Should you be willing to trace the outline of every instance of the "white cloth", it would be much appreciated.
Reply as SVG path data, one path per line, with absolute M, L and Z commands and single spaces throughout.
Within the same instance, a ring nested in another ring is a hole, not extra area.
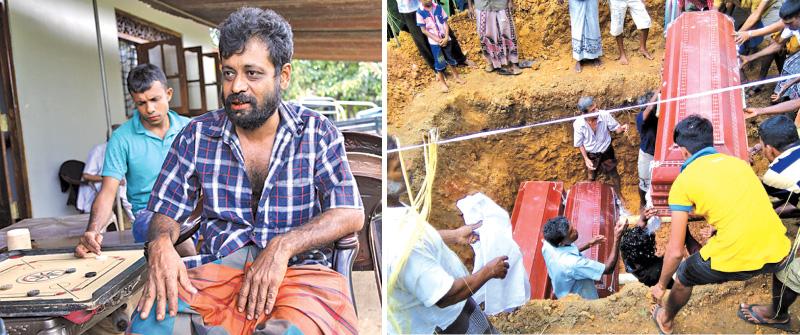
M 484 194 L 476 193 L 458 201 L 457 206 L 462 212 L 466 224 L 473 224 L 482 221 L 482 226 L 475 231 L 480 235 L 480 240 L 472 245 L 475 255 L 473 273 L 478 271 L 494 258 L 502 256 L 508 256 L 509 268 L 507 275 L 504 279 L 491 279 L 472 296 L 478 304 L 485 302 L 485 312 L 490 316 L 525 304 L 530 298 L 530 286 L 528 274 L 522 262 L 522 255 L 519 247 L 513 239 L 510 219 L 508 213 Z
M 102 172 L 107 143 L 102 143 L 92 148 L 89 153 L 84 167 L 83 174 L 87 174 L 100 176 Z M 81 183 L 78 193 L 77 208 L 84 212 L 90 212 L 95 198 L 101 187 L 102 182 L 93 182 L 91 183 Z M 133 217 L 131 204 L 127 200 L 125 184 L 120 186 L 118 191 L 124 208 L 130 220 Z
M 624 24 L 627 10 L 629 10 L 638 30 L 649 29 L 651 25 L 651 19 L 642 0 L 609 0 L 609 4 L 611 16 L 610 32 L 612 36 L 620 36 L 623 32 Z
M 795 36 L 800 42 L 800 31 L 787 28 L 784 28 L 782 32 L 781 33 L 781 39 L 787 39 L 793 36 Z
M 608 112 L 600 112 L 598 116 L 596 131 L 593 131 L 584 118 L 577 118 L 573 123 L 574 147 L 584 146 L 587 152 L 592 153 L 601 153 L 605 151 L 611 143 L 611 136 L 610 131 L 615 131 L 620 125 Z
M 395 208 L 387 207 L 384 211 L 384 236 L 391 237 L 383 240 L 384 263 L 388 264 L 387 278 L 392 278 L 400 259 L 407 256 L 408 259 L 401 271 L 395 288 L 388 292 L 388 303 L 392 308 L 388 318 L 388 333 L 393 334 L 403 333 L 424 334 L 432 334 L 437 327 L 444 329 L 451 325 L 459 315 L 464 306 L 464 301 L 441 309 L 435 305 L 450 289 L 456 279 L 467 276 L 468 272 L 458 256 L 448 248 L 437 231 L 426 222 L 417 223 L 417 213 L 407 208 Z M 420 239 L 416 242 L 409 255 L 404 255 L 416 229 L 417 224 L 421 224 L 422 233 Z
M 398 11 L 401 13 L 411 13 L 416 12 L 417 9 L 420 8 L 420 4 L 419 0 L 398 0 L 397 3 L 398 7 Z

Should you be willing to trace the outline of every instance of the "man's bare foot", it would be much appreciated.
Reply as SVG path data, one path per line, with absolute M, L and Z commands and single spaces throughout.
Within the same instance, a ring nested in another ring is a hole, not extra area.
M 594 65 L 598 67 L 602 65 L 602 60 L 599 58 L 597 58 L 593 60 Z
M 625 54 L 621 54 L 618 59 L 620 64 L 624 65 L 628 65 L 629 63 L 629 62 Z
M 447 93 L 449 92 L 449 88 L 447 84 L 443 82 L 440 82 L 440 86 L 441 90 L 443 93 Z
M 581 63 L 580 61 L 576 61 L 575 66 L 575 71 L 576 73 L 580 73 L 582 70 Z
M 454 80 L 459 84 L 464 84 L 465 82 L 459 75 L 454 72 Z
M 646 48 L 641 48 L 640 47 L 639 52 L 641 55 L 649 60 L 653 60 L 654 58 L 648 51 Z
M 475 68 L 477 67 L 476 63 L 468 59 L 467 58 L 464 62 L 465 65 L 471 68 Z

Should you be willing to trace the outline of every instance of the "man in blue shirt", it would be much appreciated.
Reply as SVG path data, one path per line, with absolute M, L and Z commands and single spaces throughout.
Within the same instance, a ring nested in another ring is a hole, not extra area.
M 75 254 L 80 257 L 84 257 L 91 252 L 100 255 L 102 240 L 101 230 L 107 225 L 111 216 L 116 193 L 123 178 L 127 180 L 127 196 L 134 214 L 133 233 L 136 242 L 145 242 L 147 234 L 147 229 L 152 213 L 146 210 L 152 188 L 161 168 L 162 163 L 178 133 L 190 120 L 168 109 L 174 89 L 168 87 L 165 75 L 159 67 L 151 64 L 140 64 L 129 72 L 127 80 L 128 88 L 137 108 L 132 118 L 113 133 L 108 143 L 102 174 L 103 178 L 101 188 L 93 203 L 88 227 L 76 248 Z
M 597 299 L 598 295 L 595 282 L 599 280 L 603 274 L 608 274 L 613 272 L 616 266 L 619 252 L 619 241 L 627 221 L 621 217 L 614 229 L 614 235 L 611 254 L 606 258 L 605 264 L 585 257 L 580 252 L 605 241 L 605 237 L 601 235 L 596 236 L 587 244 L 579 248 L 574 243 L 578 238 L 578 232 L 575 226 L 563 216 L 558 216 L 547 221 L 543 228 L 543 233 L 545 241 L 542 248 L 542 252 L 556 297 L 560 299 L 569 294 L 577 294 L 586 299 Z

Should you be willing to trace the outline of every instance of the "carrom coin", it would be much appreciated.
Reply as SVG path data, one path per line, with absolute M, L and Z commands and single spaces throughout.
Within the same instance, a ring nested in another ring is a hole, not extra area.
M 0 291 L 3 291 L 11 289 L 14 286 L 11 284 L 3 284 L 5 285 L 0 285 Z
M 76 272 L 76 268 L 67 268 L 65 271 L 65 273 L 69 274 L 72 273 Z
M 40 291 L 36 289 L 26 292 L 28 297 L 33 297 L 39 295 Z
M 87 272 L 85 275 L 86 278 L 90 278 L 96 276 L 97 273 L 95 272 Z

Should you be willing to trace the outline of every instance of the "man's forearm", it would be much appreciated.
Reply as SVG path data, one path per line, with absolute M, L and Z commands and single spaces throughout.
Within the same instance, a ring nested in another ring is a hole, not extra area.
M 176 242 L 180 234 L 180 227 L 178 223 L 171 218 L 160 213 L 154 213 L 152 220 L 149 225 L 148 236 L 149 241 L 168 240 L 172 245 Z
M 773 42 L 767 47 L 749 56 L 749 59 L 751 59 L 751 62 L 759 58 L 776 53 L 780 51 L 782 47 L 780 44 Z
M 335 208 L 324 212 L 305 225 L 292 230 L 273 239 L 268 246 L 275 245 L 279 251 L 286 251 L 290 257 L 305 251 L 331 243 L 347 235 L 358 231 L 363 227 L 364 217 L 364 213 L 362 209 Z
M 616 267 L 617 262 L 619 254 L 619 247 L 618 249 L 619 242 L 619 238 L 614 238 L 612 244 L 612 249 L 611 253 L 605 263 L 604 274 L 609 274 L 613 272 Z
M 579 148 L 579 150 L 584 160 L 589 160 L 585 147 L 582 144 Z
M 103 177 L 101 176 L 84 173 L 82 176 L 82 179 L 87 182 L 102 182 Z
M 681 256 L 680 253 L 671 253 L 667 251 L 663 259 L 663 263 L 661 273 L 659 280 L 659 284 L 666 289 L 681 260 Z
M 760 111 L 759 114 L 777 114 L 796 111 L 800 108 L 800 99 L 794 99 L 771 106 L 767 107 L 759 108 Z
M 108 225 L 113 210 L 113 206 L 115 199 L 115 192 L 111 192 L 102 188 L 96 196 L 91 208 L 89 222 L 87 227 L 87 231 L 93 231 L 98 232 Z
M 437 307 L 442 308 L 456 304 L 469 298 L 473 293 L 481 288 L 485 283 L 489 281 L 492 277 L 487 268 L 484 267 L 476 273 L 460 278 L 456 278 L 450 289 L 436 304 Z

